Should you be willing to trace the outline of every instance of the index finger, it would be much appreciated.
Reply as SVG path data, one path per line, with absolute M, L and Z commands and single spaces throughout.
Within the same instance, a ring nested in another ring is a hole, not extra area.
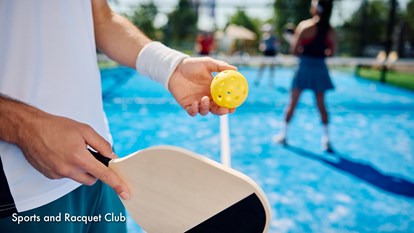
M 115 191 L 121 198 L 125 200 L 129 199 L 130 196 L 128 187 L 118 175 L 108 167 L 103 164 L 96 159 L 90 154 L 87 156 L 85 156 L 85 165 L 84 167 L 85 171 L 108 185 L 115 190 Z
M 218 60 L 211 58 L 206 63 L 208 69 L 212 72 L 220 72 L 226 70 L 237 70 L 237 67 L 236 67 L 225 62 L 220 60 Z

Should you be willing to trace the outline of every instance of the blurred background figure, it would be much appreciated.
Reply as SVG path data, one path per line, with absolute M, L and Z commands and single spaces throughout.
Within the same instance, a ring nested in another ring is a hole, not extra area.
M 214 36 L 212 32 L 204 31 L 200 33 L 199 34 L 196 39 L 196 50 L 199 55 L 205 56 L 210 55 L 215 48 L 215 45 Z
M 325 60 L 326 56 L 332 56 L 335 50 L 335 32 L 329 22 L 332 10 L 332 0 L 312 0 L 310 12 L 311 12 L 312 18 L 300 22 L 296 29 L 291 42 L 291 52 L 295 55 L 299 56 L 299 66 L 292 81 L 291 99 L 286 111 L 285 120 L 282 130 L 279 135 L 276 135 L 274 139 L 277 143 L 287 144 L 287 137 L 288 125 L 293 116 L 297 104 L 302 91 L 307 89 L 312 90 L 315 94 L 317 106 L 320 114 L 323 127 L 323 134 L 321 139 L 323 150 L 329 152 L 333 152 L 329 139 L 328 128 L 328 114 L 325 105 L 325 91 L 334 88 L 328 70 Z
M 274 34 L 272 25 L 268 24 L 264 24 L 262 28 L 263 33 L 262 36 L 261 41 L 259 45 L 259 51 L 261 51 L 264 56 L 264 59 L 263 59 L 259 69 L 258 73 L 254 82 L 255 86 L 259 86 L 264 70 L 265 66 L 269 66 L 269 86 L 273 88 L 274 71 L 276 64 L 277 64 L 275 56 L 277 55 L 278 49 L 279 41 L 276 35 Z

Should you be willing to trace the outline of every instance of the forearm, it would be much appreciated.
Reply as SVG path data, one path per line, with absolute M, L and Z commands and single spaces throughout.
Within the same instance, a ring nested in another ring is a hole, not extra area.
M 95 37 L 97 48 L 114 60 L 122 64 L 132 68 L 135 68 L 136 59 L 138 54 L 145 45 L 152 41 L 147 37 L 128 20 L 112 11 L 105 0 L 92 0 L 93 7 L 94 23 Z
M 19 139 L 24 129 L 24 125 L 28 123 L 32 119 L 34 115 L 39 114 L 41 111 L 33 107 L 21 102 L 17 100 L 12 99 L 4 95 L 0 94 L 0 140 L 2 140 L 14 144 L 19 144 Z

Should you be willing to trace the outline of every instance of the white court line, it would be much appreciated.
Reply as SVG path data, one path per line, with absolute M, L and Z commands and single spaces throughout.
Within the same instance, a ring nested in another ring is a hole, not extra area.
M 231 159 L 230 144 L 229 127 L 228 114 L 220 116 L 220 132 L 221 152 L 221 163 L 226 166 L 231 167 Z

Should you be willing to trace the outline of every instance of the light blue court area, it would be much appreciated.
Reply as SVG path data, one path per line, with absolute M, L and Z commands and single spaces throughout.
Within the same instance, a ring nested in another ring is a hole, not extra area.
M 258 69 L 241 67 L 239 71 L 248 79 L 250 90 L 246 103 L 229 117 L 232 167 L 250 176 L 260 184 L 269 198 L 273 213 L 270 232 L 414 232 L 414 93 L 358 78 L 349 73 L 335 71 L 331 73 L 336 89 L 327 95 L 327 103 L 331 121 L 330 131 L 335 154 L 324 153 L 320 146 L 321 129 L 319 115 L 315 107 L 313 93 L 305 92 L 298 107 L 290 129 L 288 146 L 274 144 L 271 139 L 281 128 L 284 110 L 289 98 L 288 90 L 293 73 L 293 68 L 280 68 L 276 70 L 273 88 L 269 87 L 267 70 L 258 88 L 253 85 Z M 116 152 L 122 156 L 149 146 L 164 144 L 181 146 L 220 162 L 220 144 L 219 117 L 211 115 L 192 118 L 185 113 L 162 87 L 128 69 L 102 70 L 104 103 L 113 136 Z M 143 232 L 136 224 L 129 220 L 129 232 Z

